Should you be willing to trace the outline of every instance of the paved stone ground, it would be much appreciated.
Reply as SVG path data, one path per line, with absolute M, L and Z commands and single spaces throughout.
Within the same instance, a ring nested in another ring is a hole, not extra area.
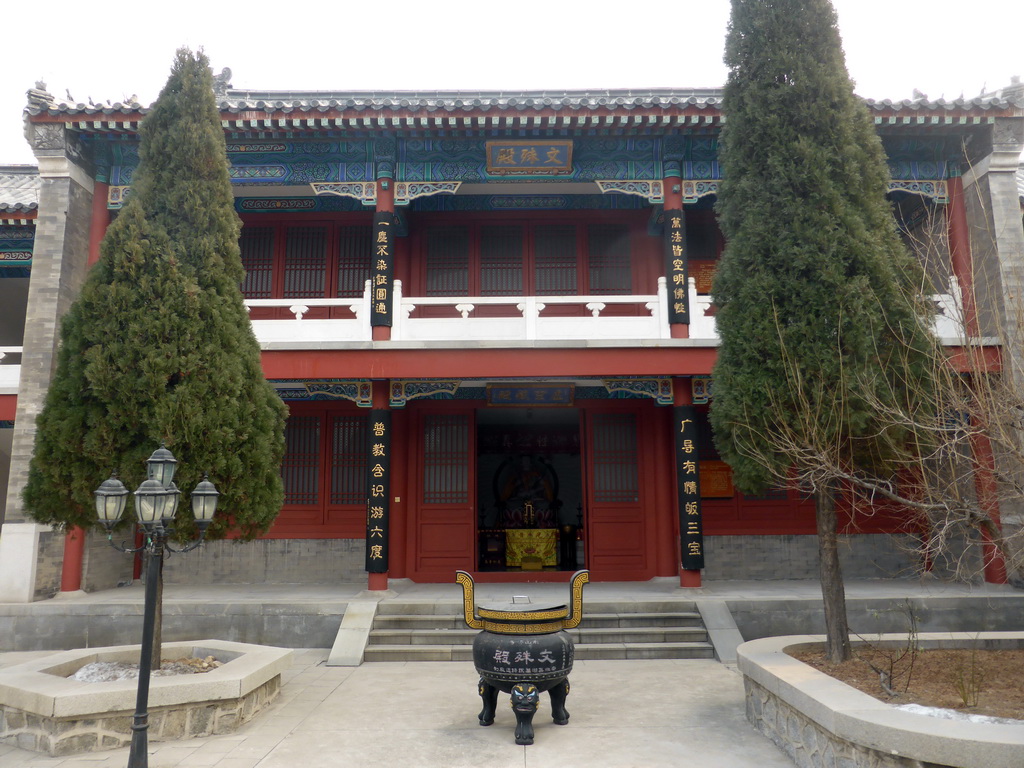
M 480 705 L 472 663 L 367 663 L 355 668 L 325 667 L 326 649 L 298 650 L 277 703 L 233 734 L 193 740 L 150 744 L 150 768 L 360 768 L 419 767 L 564 768 L 605 766 L 619 768 L 792 768 L 789 759 L 745 720 L 742 678 L 736 670 L 708 660 L 579 661 L 570 678 L 572 689 L 567 703 L 572 719 L 566 727 L 553 725 L 546 695 L 535 719 L 536 742 L 527 748 L 513 744 L 514 718 L 502 694 L 495 724 L 484 729 L 475 722 Z M 56 758 L 0 745 L 0 767 L 123 768 L 127 761 L 127 749 Z M 0 654 L 0 665 L 24 661 L 25 653 Z

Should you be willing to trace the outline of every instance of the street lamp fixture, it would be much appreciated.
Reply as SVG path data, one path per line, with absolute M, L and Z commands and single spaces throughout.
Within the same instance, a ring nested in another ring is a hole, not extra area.
M 161 569 L 160 565 L 165 552 L 181 553 L 190 551 L 200 546 L 216 511 L 219 493 L 205 474 L 191 494 L 191 504 L 199 534 L 198 538 L 181 548 L 175 548 L 168 542 L 174 531 L 174 523 L 181 493 L 173 481 L 177 461 L 163 444 L 147 460 L 147 477 L 134 492 L 136 517 L 146 538 L 140 547 L 117 546 L 113 541 L 113 530 L 123 515 L 129 492 L 115 473 L 94 492 L 96 515 L 108 532 L 108 542 L 113 548 L 126 553 L 145 552 L 148 556 L 146 575 L 142 640 L 140 655 L 136 711 L 134 715 L 128 768 L 148 768 L 148 697 L 151 673 L 157 590 Z

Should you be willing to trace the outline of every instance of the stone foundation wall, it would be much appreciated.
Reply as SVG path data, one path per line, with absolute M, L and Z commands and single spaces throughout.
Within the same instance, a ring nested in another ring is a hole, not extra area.
M 57 756 L 119 748 L 131 745 L 133 712 L 105 713 L 99 716 L 68 718 L 45 717 L 8 706 L 0 706 L 0 742 L 21 748 Z M 152 741 L 169 741 L 229 733 L 267 707 L 280 693 L 281 676 L 277 675 L 242 697 L 216 702 L 202 702 L 150 708 L 148 738 Z
M 845 740 L 822 728 L 816 723 L 775 696 L 766 689 L 748 677 L 744 677 L 747 717 L 757 730 L 766 736 L 791 758 L 799 768 L 941 768 L 933 764 L 869 749 Z
M 166 584 L 325 584 L 362 582 L 366 580 L 364 540 L 358 539 L 266 539 L 249 542 L 231 540 L 210 542 L 187 554 L 167 557 L 164 564 L 164 578 Z

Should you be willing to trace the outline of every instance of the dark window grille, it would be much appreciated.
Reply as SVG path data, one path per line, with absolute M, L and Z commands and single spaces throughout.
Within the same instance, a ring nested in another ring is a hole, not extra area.
M 286 449 L 282 464 L 282 475 L 285 492 L 284 505 L 314 505 L 319 503 L 320 475 L 320 450 L 321 416 L 295 416 L 288 419 L 285 430 Z
M 426 281 L 426 296 L 463 296 L 468 295 L 470 237 L 468 229 L 464 227 L 441 227 L 430 229 L 427 234 Z
M 630 503 L 639 501 L 639 481 L 637 459 L 638 453 L 636 419 L 633 414 L 595 414 L 592 422 L 594 450 L 593 460 L 595 501 L 606 503 Z
M 246 227 L 242 229 L 239 243 L 241 252 L 241 260 L 246 273 L 242 283 L 242 293 L 245 298 L 254 299 L 272 298 L 273 260 L 275 233 L 274 227 Z
M 576 295 L 578 291 L 577 268 L 576 263 L 577 253 L 577 228 L 571 225 L 545 225 L 536 227 L 534 234 L 535 272 L 536 295 Z
M 323 298 L 325 289 L 326 266 L 328 233 L 326 227 L 314 227 L 289 227 L 286 237 L 283 298 Z
M 366 476 L 367 430 L 368 418 L 362 414 L 352 416 L 336 416 L 333 421 L 330 503 L 340 505 L 358 505 L 366 503 Z
M 486 226 L 481 228 L 480 237 L 481 283 L 481 296 L 517 296 L 523 294 L 523 227 L 515 226 Z
M 469 499 L 468 470 L 469 462 L 469 419 L 468 415 L 429 414 L 424 417 L 425 448 L 424 453 L 424 491 L 423 502 L 429 504 L 448 504 L 467 503 Z
M 367 226 L 351 226 L 338 229 L 339 248 L 337 296 L 343 298 L 358 298 L 363 296 L 366 281 L 371 275 L 371 246 L 372 230 Z
M 589 276 L 589 295 L 627 295 L 632 293 L 629 236 L 629 231 L 627 226 L 602 224 L 588 226 Z

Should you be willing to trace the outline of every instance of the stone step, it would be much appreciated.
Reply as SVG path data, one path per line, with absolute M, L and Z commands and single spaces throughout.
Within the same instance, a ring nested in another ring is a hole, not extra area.
M 696 604 L 691 600 L 642 600 L 638 601 L 616 600 L 605 600 L 593 601 L 584 599 L 583 608 L 584 618 L 590 614 L 640 614 L 685 612 L 697 613 Z M 378 607 L 378 616 L 393 615 L 417 615 L 462 616 L 463 604 L 461 600 L 387 600 L 380 603 Z M 477 606 L 488 604 L 488 600 L 477 597 Z M 569 597 L 567 593 L 557 599 L 568 604 Z M 550 602 L 538 598 L 535 602 Z M 510 590 L 508 594 L 513 594 L 514 590 Z
M 661 627 L 701 627 L 701 616 L 697 611 L 656 612 L 601 613 L 585 614 L 579 628 L 642 627 L 656 626 Z M 378 614 L 374 626 L 381 629 L 444 629 L 453 630 L 466 628 L 462 615 L 424 614 Z
M 640 644 L 707 641 L 707 634 L 703 627 L 625 627 L 590 628 L 582 627 L 568 631 L 575 644 Z M 437 645 L 446 644 L 456 646 L 471 645 L 479 630 L 464 628 L 458 629 L 437 628 L 399 629 L 371 629 L 369 641 L 370 645 Z
M 714 651 L 709 642 L 658 642 L 652 643 L 599 643 L 595 644 L 581 643 L 575 646 L 575 660 L 677 659 L 709 659 L 714 657 Z M 366 648 L 364 658 L 365 662 L 387 661 L 472 661 L 472 650 L 470 646 L 438 645 L 371 645 Z

